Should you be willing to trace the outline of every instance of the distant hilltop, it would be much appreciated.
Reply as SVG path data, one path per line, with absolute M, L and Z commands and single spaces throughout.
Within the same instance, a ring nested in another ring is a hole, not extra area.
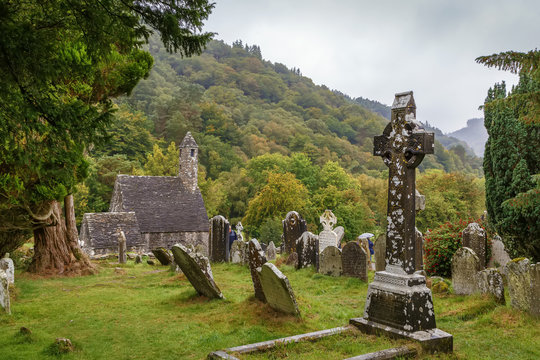
M 484 126 L 484 122 L 483 118 L 474 118 L 467 121 L 467 126 L 459 130 L 446 134 L 445 134 L 440 130 L 427 122 L 423 123 L 426 130 L 434 132 L 437 140 L 448 150 L 458 145 L 462 145 L 469 154 L 483 157 L 485 144 L 488 137 L 487 131 Z M 388 106 L 376 101 L 360 97 L 353 100 L 353 101 L 376 113 L 377 113 L 390 120 L 391 108 Z

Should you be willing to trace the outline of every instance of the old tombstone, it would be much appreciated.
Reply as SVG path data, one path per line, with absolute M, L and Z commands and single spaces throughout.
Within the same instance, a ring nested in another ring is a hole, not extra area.
M 483 294 L 488 294 L 492 296 L 498 304 L 504 305 L 505 301 L 503 280 L 499 271 L 495 269 L 486 269 L 481 271 L 477 272 L 476 277 L 476 287 L 479 292 Z
M 300 316 L 300 314 L 293 291 L 287 277 L 273 264 L 267 262 L 261 266 L 260 270 L 257 270 L 266 301 L 269 305 L 271 307 L 279 311 L 289 314 Z
M 354 242 L 348 242 L 343 248 L 341 256 L 342 260 L 342 271 L 344 276 L 356 277 L 364 281 L 364 282 L 368 282 L 368 256 L 365 251 L 358 243 Z
M 507 279 L 510 301 L 512 307 L 525 311 L 530 311 L 531 307 L 531 302 L 532 296 L 530 262 L 529 259 L 523 258 L 519 259 L 514 259 L 507 263 L 505 272 Z
M 421 211 L 425 209 L 425 196 L 421 194 L 418 190 L 415 190 L 415 211 L 417 212 Z
M 244 242 L 244 239 L 242 231 L 244 230 L 243 226 L 241 222 L 238 222 L 235 227 L 237 236 L 240 241 Z
M 142 263 L 142 256 L 139 254 L 137 254 L 135 258 L 135 263 L 138 264 Z
M 171 264 L 174 260 L 173 256 L 171 251 L 162 247 L 154 249 L 151 251 L 161 264 L 166 266 Z
M 338 241 L 337 243 L 338 236 L 333 230 L 334 225 L 336 224 L 337 220 L 336 216 L 333 214 L 331 210 L 326 210 L 320 217 L 320 221 L 323 227 L 323 231 L 319 235 L 319 253 L 321 253 L 325 248 L 329 246 L 333 246 L 338 247 Z
M 119 231 L 118 242 L 118 260 L 120 264 L 125 264 L 127 260 L 127 242 L 126 237 L 123 231 Z
M 259 243 L 256 239 L 251 239 L 248 243 L 248 261 L 254 288 L 255 297 L 262 302 L 266 302 L 266 301 L 262 287 L 257 270 L 257 269 L 262 267 L 267 261 L 266 257 Z
M 7 314 L 11 314 L 10 304 L 9 285 L 8 276 L 4 270 L 0 269 L 0 307 L 2 307 Z
M 14 284 L 14 276 L 15 270 L 14 263 L 12 259 L 8 257 L 3 257 L 5 258 L 0 259 L 0 270 L 4 270 L 7 276 L 8 282 L 8 283 L 13 284 Z
M 423 270 L 423 250 L 424 238 L 422 233 L 415 227 L 415 267 L 417 271 L 419 270 Z
M 531 300 L 530 313 L 536 317 L 540 317 L 540 262 L 530 265 L 531 296 Z
M 481 228 L 479 224 L 475 223 L 470 223 L 462 232 L 462 242 L 463 246 L 472 249 L 479 258 L 481 268 L 484 269 L 486 265 L 486 235 L 485 231 Z
M 401 331 L 412 332 L 434 329 L 436 328 L 431 291 L 426 286 L 425 276 L 416 273 L 415 198 L 415 169 L 421 162 L 426 154 L 432 154 L 434 150 L 434 135 L 424 131 L 415 119 L 416 107 L 412 92 L 396 94 L 392 109 L 391 121 L 380 136 L 374 138 L 374 155 L 381 156 L 385 164 L 389 169 L 388 198 L 386 242 L 385 271 L 376 272 L 374 280 L 369 286 L 363 319 L 354 319 L 354 323 L 363 331 L 369 332 L 378 326 L 388 326 Z
M 337 234 L 337 244 L 339 245 L 343 239 L 344 237 L 344 227 L 342 226 L 338 226 L 332 230 Z
M 318 243 L 318 236 L 306 230 L 302 235 L 297 241 L 296 250 L 298 257 L 297 269 L 304 268 L 313 265 L 317 270 L 318 264 L 318 260 L 319 256 L 318 251 L 319 246 Z
M 343 272 L 342 267 L 342 255 L 341 250 L 334 246 L 330 245 L 325 248 L 319 255 L 319 273 L 336 277 L 341 276 Z
M 209 298 L 224 298 L 220 290 L 217 286 L 214 281 L 212 272 L 208 258 L 201 254 L 189 251 L 187 248 L 180 244 L 177 244 L 172 247 L 172 251 L 175 262 L 179 266 L 186 277 L 188 279 L 199 295 L 205 296 Z
M 488 263 L 488 267 L 493 268 L 503 268 L 511 259 L 505 249 L 504 244 L 501 239 L 497 234 L 492 241 L 492 254 L 490 259 Z
M 246 258 L 247 244 L 240 240 L 236 240 L 232 243 L 230 251 L 230 260 L 232 263 L 241 264 L 245 264 L 246 262 Z
M 295 269 L 298 265 L 298 254 L 295 252 L 293 252 L 289 254 L 285 262 L 286 265 L 295 267 Z
M 270 242 L 267 247 L 265 253 L 266 251 L 266 257 L 268 261 L 275 260 L 276 258 L 276 249 L 275 245 L 273 241 L 270 241 Z
M 386 264 L 385 260 L 386 250 L 386 236 L 382 233 L 376 240 L 374 244 L 374 255 L 375 259 L 376 271 L 384 271 L 385 269 Z
M 210 219 L 209 249 L 209 256 L 211 261 L 218 262 L 227 262 L 229 258 L 229 230 L 230 228 L 229 221 L 222 216 L 218 215 Z
M 477 256 L 471 248 L 463 247 L 458 249 L 452 258 L 451 273 L 452 271 L 452 283 L 455 294 L 462 295 L 469 295 L 477 292 L 476 277 L 477 272 L 481 270 L 480 262 Z
M 369 247 L 369 239 L 367 238 L 362 238 L 358 237 L 359 245 L 364 251 L 367 255 L 367 262 L 368 270 L 372 269 L 372 265 Z
M 296 250 L 296 241 L 307 229 L 307 224 L 306 222 L 299 213 L 295 211 L 292 211 L 287 214 L 285 218 L 282 222 L 283 228 L 283 240 L 284 252 L 290 254 Z

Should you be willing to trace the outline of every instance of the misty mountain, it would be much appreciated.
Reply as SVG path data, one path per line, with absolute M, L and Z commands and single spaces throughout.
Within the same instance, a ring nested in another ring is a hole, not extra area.
M 477 156 L 483 157 L 484 153 L 485 144 L 487 140 L 488 136 L 487 131 L 484 126 L 484 118 L 474 118 L 467 121 L 467 126 L 461 129 L 448 134 L 449 135 L 464 141 L 472 148 Z

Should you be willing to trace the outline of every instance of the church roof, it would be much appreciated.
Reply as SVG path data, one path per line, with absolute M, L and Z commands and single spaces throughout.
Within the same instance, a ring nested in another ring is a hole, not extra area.
M 186 147 L 193 148 L 198 148 L 198 146 L 195 140 L 191 134 L 191 132 L 187 132 L 183 140 L 179 146 L 179 148 L 188 148 Z
M 187 190 L 179 177 L 163 176 L 140 176 L 118 175 L 115 186 L 114 192 L 120 194 L 113 194 L 113 199 L 118 198 L 122 205 L 121 209 L 117 209 L 117 204 L 111 203 L 111 210 L 120 211 L 132 211 L 136 213 L 141 232 L 184 232 L 209 231 L 209 223 L 203 199 L 198 187 L 193 193 Z

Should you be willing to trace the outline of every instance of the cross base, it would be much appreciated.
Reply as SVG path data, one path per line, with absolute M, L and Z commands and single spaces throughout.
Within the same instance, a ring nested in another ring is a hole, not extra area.
M 386 271 L 380 271 L 375 274 L 374 281 L 369 285 L 364 314 L 364 319 L 373 322 L 392 327 L 402 331 L 413 332 L 423 330 L 427 330 L 436 328 L 434 311 L 431 293 L 430 289 L 426 285 L 424 276 L 417 274 L 398 274 Z

